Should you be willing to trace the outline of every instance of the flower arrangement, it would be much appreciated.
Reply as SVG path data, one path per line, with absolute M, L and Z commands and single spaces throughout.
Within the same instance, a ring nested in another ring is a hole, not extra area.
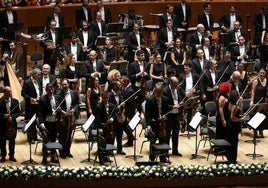
M 220 177 L 243 176 L 247 176 L 268 175 L 268 163 L 264 163 L 248 164 L 217 164 L 205 166 L 200 165 L 178 166 L 133 166 L 129 167 L 125 166 L 114 167 L 110 166 L 85 167 L 75 168 L 64 167 L 50 166 L 43 166 L 39 165 L 33 166 L 6 166 L 0 167 L 0 180 L 14 180 L 49 179 L 67 179 L 80 180 L 103 179 L 142 179 L 165 178 L 169 179 L 184 178 L 199 178 Z

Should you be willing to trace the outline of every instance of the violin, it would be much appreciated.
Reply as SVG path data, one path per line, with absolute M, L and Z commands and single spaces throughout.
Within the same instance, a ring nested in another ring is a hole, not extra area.
M 167 133 L 166 130 L 166 123 L 164 119 L 162 117 L 162 120 L 160 120 L 159 125 L 159 138 L 163 138 L 162 139 L 166 138 Z
M 121 104 L 120 106 L 119 104 L 119 110 L 117 114 L 116 118 L 119 123 L 122 123 L 126 121 L 125 110 L 125 104 Z
M 14 137 L 16 134 L 16 130 L 13 126 L 13 123 L 11 117 L 8 117 L 6 121 L 6 126 L 5 135 L 8 137 Z

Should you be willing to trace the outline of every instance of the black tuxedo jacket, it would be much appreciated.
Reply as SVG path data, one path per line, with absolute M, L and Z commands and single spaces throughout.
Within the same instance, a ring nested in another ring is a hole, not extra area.
M 127 37 L 128 51 L 134 53 L 133 50 L 137 50 L 138 44 L 137 38 L 134 32 L 132 30 L 128 35 Z M 144 37 L 143 33 L 141 31 L 140 34 L 140 45 L 141 43 L 141 42 Z
M 59 27 L 64 27 L 65 25 L 65 23 L 63 15 L 60 14 L 58 15 L 59 19 Z M 50 22 L 51 20 L 55 20 L 54 14 L 52 14 L 48 16 L 47 19 L 47 25 L 49 29 Z
M 108 101 L 108 105 L 109 111 L 108 109 L 108 113 L 107 115 L 106 106 L 102 103 L 97 104 L 96 108 L 95 121 L 94 119 L 95 127 L 98 128 L 104 128 L 105 124 L 106 126 L 106 122 L 107 122 L 109 117 L 111 118 L 115 118 L 114 104 L 109 102 Z
M 186 12 L 185 10 L 186 14 L 186 20 L 185 20 L 187 23 L 186 27 L 182 26 L 181 23 L 182 22 L 184 21 L 184 17 L 183 10 L 181 4 L 181 3 L 177 4 L 176 4 L 174 8 L 174 14 L 176 14 L 178 18 L 178 26 L 179 28 L 183 28 L 187 29 L 189 27 L 189 23 L 191 19 L 192 11 L 191 13 L 191 8 L 189 4 L 185 4 Z
M 112 22 L 112 18 L 110 8 L 104 7 L 105 22 L 107 24 Z M 94 15 L 96 15 L 96 14 L 99 10 L 99 9 L 97 6 L 94 11 Z
M 198 17 L 198 23 L 200 23 L 204 25 L 205 29 L 205 31 L 211 31 L 212 33 L 213 29 L 213 23 L 214 23 L 213 19 L 213 15 L 211 14 L 209 14 L 209 21 L 210 25 L 208 25 L 207 18 L 206 19 L 206 14 L 203 12 L 199 14 Z
M 213 95 L 213 92 L 207 91 L 208 86 L 209 88 L 213 88 L 215 85 L 213 83 L 212 76 L 211 78 L 211 73 L 209 69 L 207 69 L 204 74 L 203 78 L 201 79 L 200 86 L 200 91 L 201 95 L 205 94 L 206 95 Z M 220 71 L 216 70 L 215 73 L 215 84 L 217 83 L 221 75 Z
M 57 83 L 57 76 L 50 74 L 49 75 L 48 79 L 49 77 L 49 83 L 53 84 L 54 88 L 55 93 L 59 88 L 58 84 Z M 39 80 L 39 84 L 41 87 L 41 96 L 43 91 L 42 88 L 46 88 L 46 86 L 43 86 L 43 74 Z
M 97 21 L 95 20 L 93 20 L 90 24 L 90 31 L 91 29 L 96 37 L 99 36 L 100 36 L 100 32 Z M 107 30 L 106 25 L 106 24 L 102 19 L 101 21 L 102 35 L 106 35 Z
M 240 95 L 243 91 L 243 87 L 241 81 L 239 81 L 238 84 L 238 88 Z M 229 80 L 229 81 L 231 84 L 231 90 L 236 90 L 235 84 L 234 83 L 232 79 Z
M 234 30 L 232 30 L 228 32 L 228 43 L 230 44 L 231 43 L 235 43 L 236 41 L 236 31 Z M 245 37 L 246 36 L 246 32 L 242 30 L 240 30 L 241 35 Z
M 96 36 L 92 30 L 87 30 L 88 35 L 88 39 L 86 44 L 84 44 L 84 42 L 83 31 L 81 30 L 80 29 L 77 33 L 78 37 L 83 45 L 86 46 L 88 46 L 89 50 L 91 47 L 91 49 L 95 49 L 95 41 L 97 36 Z
M 74 109 L 74 113 L 75 117 L 78 117 L 79 113 L 79 98 L 76 91 L 72 90 L 70 90 L 71 100 L 71 109 Z M 60 94 L 59 95 L 59 103 L 63 100 L 64 100 L 61 105 L 62 106 L 60 106 L 63 111 L 66 111 L 67 108 L 66 103 L 65 97 L 65 93 L 61 90 Z
M 134 82 L 139 81 L 143 78 L 140 76 L 136 77 L 136 74 L 140 72 L 141 71 L 139 65 L 138 61 L 135 61 L 131 63 L 130 64 L 128 68 L 128 75 L 132 83 L 136 83 Z M 144 71 L 148 73 L 148 76 L 145 78 L 146 80 L 149 79 L 149 70 L 150 64 L 148 62 L 144 61 L 143 64 L 144 62 Z
M 194 58 L 192 61 L 192 72 L 200 76 L 201 76 L 202 72 L 201 66 L 199 58 Z M 204 57 L 203 62 L 203 71 L 205 71 L 208 67 L 208 59 L 207 61 Z
M 255 27 L 255 32 L 262 32 L 263 30 L 263 25 L 262 16 L 262 12 L 257 12 L 259 13 L 254 14 L 253 19 L 253 23 Z M 268 22 L 268 14 L 265 15 L 266 23 Z M 267 28 L 267 23 L 266 25 L 266 30 Z
M 75 12 L 75 16 L 77 31 L 80 27 L 81 29 L 81 21 L 86 20 L 86 17 L 85 12 L 84 12 L 82 7 L 78 7 Z M 92 20 L 91 10 L 88 6 L 86 9 L 87 9 L 88 22 L 89 24 Z
M 79 43 L 77 43 L 77 50 L 76 54 L 77 58 L 77 61 L 82 61 L 83 59 L 83 52 L 82 45 Z M 71 43 L 68 43 L 63 46 L 63 47 L 67 54 L 71 54 Z
M 7 28 L 9 24 L 8 21 L 7 12 L 8 11 L 4 10 L 0 13 L 1 16 L 0 21 L 2 22 L 0 23 L 1 29 Z M 18 23 L 17 22 L 18 19 L 17 12 L 13 10 L 10 12 L 12 12 L 14 23 Z
M 174 99 L 173 101 L 171 90 L 169 85 L 166 85 L 164 88 L 163 95 L 167 97 L 168 98 L 169 110 L 173 110 L 172 109 L 174 105 Z M 184 92 L 181 87 L 177 87 L 176 90 L 177 90 L 178 98 L 178 102 L 180 102 L 184 97 Z
M 167 51 L 167 48 L 165 44 L 168 40 L 168 33 L 167 28 L 162 28 L 158 33 L 157 40 L 160 45 L 160 53 L 163 53 Z M 177 39 L 178 33 L 177 28 L 174 28 L 173 26 L 172 31 L 173 37 L 173 41 L 175 41 L 176 37 Z
M 0 119 L 1 123 L 0 130 L 0 134 L 1 136 L 5 133 L 7 120 L 4 117 L 4 115 L 8 113 L 7 111 L 5 98 L 3 96 L 0 100 Z M 17 99 L 13 98 L 11 98 L 11 102 L 10 111 L 12 111 L 10 114 L 12 118 L 12 126 L 15 130 L 17 127 L 17 123 L 16 119 L 19 115 L 19 111 L 20 111 L 19 107 L 19 103 Z
M 231 57 L 232 61 L 242 61 L 240 60 L 236 59 L 243 54 L 240 54 L 239 47 L 239 45 L 234 45 L 236 46 L 233 46 L 231 53 Z M 249 45 L 245 45 L 245 50 L 246 54 L 248 57 L 246 60 L 252 57 L 251 56 L 250 50 L 251 52 Z
M 159 27 L 161 28 L 165 28 L 166 26 L 166 22 L 167 24 L 168 18 L 167 13 L 164 13 L 163 15 L 159 17 Z M 173 27 L 178 28 L 178 23 L 179 23 L 177 15 L 173 14 L 172 13 L 171 18 L 173 21 Z
M 45 122 L 45 120 L 48 115 L 51 116 L 53 112 L 52 109 L 50 102 L 50 99 L 48 95 L 43 95 L 45 96 L 42 96 L 39 103 L 40 111 L 38 118 L 39 116 L 39 122 L 40 124 Z M 58 107 L 60 100 L 59 102 L 59 97 L 56 95 L 54 95 L 55 101 L 55 106 Z
M 184 92 L 186 89 L 186 77 L 185 73 L 181 73 L 179 76 L 180 84 L 181 82 L 181 87 L 183 90 Z M 196 84 L 199 79 L 199 75 L 197 75 L 197 74 L 192 72 L 191 74 L 192 76 L 193 82 L 193 86 Z M 200 84 L 200 83 L 196 86 L 198 87 Z
M 230 18 L 231 16 L 229 12 L 228 13 L 224 13 L 224 15 L 220 18 L 218 24 L 219 22 L 220 27 L 225 26 L 226 28 L 230 28 Z M 235 14 L 236 20 L 237 22 L 238 20 L 241 24 L 243 23 L 242 20 L 241 16 L 237 14 Z

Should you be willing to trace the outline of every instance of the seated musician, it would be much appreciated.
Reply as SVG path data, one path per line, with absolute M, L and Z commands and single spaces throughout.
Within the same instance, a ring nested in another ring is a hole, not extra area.
M 158 139 L 159 143 L 165 143 L 167 142 L 166 125 L 166 117 L 162 115 L 164 115 L 169 111 L 168 102 L 168 98 L 165 96 L 163 96 L 163 86 L 161 82 L 159 82 L 155 84 L 154 92 L 147 100 L 146 98 L 145 109 L 145 116 L 147 123 L 147 132 L 151 132 L 151 131 L 155 134 Z M 168 158 L 164 155 L 160 155 L 160 161 L 163 162 L 169 162 Z M 153 161 L 155 160 L 155 156 L 152 151 L 150 154 L 149 158 L 152 162 Z

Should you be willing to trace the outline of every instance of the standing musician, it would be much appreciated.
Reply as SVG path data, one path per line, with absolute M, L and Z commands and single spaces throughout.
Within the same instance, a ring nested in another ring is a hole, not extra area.
M 128 68 L 128 76 L 133 87 L 137 89 L 134 90 L 143 89 L 143 91 L 139 93 L 138 98 L 137 110 L 140 112 L 141 112 L 141 105 L 144 100 L 145 94 L 145 83 L 149 78 L 149 69 L 150 65 L 148 62 L 144 61 L 145 57 L 145 54 L 143 50 L 138 50 L 136 53 L 137 60 L 131 63 L 130 64 Z
M 51 67 L 51 74 L 55 74 L 55 69 L 57 61 L 57 50 L 62 44 L 62 37 L 59 31 L 56 31 L 56 21 L 54 20 L 50 20 L 49 25 L 49 30 L 45 32 L 47 33 L 44 35 L 47 35 L 49 37 L 45 40 L 40 42 L 40 45 L 43 47 L 44 51 L 44 58 L 43 63 L 45 64 L 49 64 Z
M 250 59 L 252 55 L 251 54 L 251 50 L 249 45 L 247 45 L 245 40 L 244 35 L 243 37 L 242 35 L 238 37 L 238 45 L 233 46 L 231 53 L 233 55 L 231 56 L 232 60 L 236 62 L 236 66 L 237 65 L 241 62 L 241 63 L 245 63 Z
M 179 79 L 182 84 L 181 86 L 185 93 L 185 101 L 181 101 L 184 102 L 188 99 L 194 96 L 196 93 L 197 88 L 194 88 L 195 84 L 196 85 L 199 78 L 200 77 L 196 74 L 192 72 L 192 70 L 191 63 L 187 62 L 188 63 L 184 64 L 184 73 L 182 73 L 179 75 Z M 190 123 L 192 116 L 192 110 L 194 109 L 189 109 L 185 111 L 187 113 L 187 117 L 186 119 L 187 121 L 185 126 L 185 123 L 182 127 L 181 132 L 183 132 L 185 131 L 185 127 L 187 124 L 187 129 L 189 128 L 188 125 Z
M 179 139 L 180 121 L 182 117 L 183 119 L 183 107 L 179 107 L 180 103 L 184 96 L 184 93 L 181 87 L 179 87 L 179 81 L 177 77 L 173 76 L 170 79 L 170 84 L 164 87 L 163 95 L 167 97 L 168 99 L 169 108 L 170 110 L 178 108 L 178 109 L 168 115 L 167 114 L 167 119 L 166 123 L 167 127 L 166 126 L 167 132 L 167 142 L 169 145 L 170 141 L 170 136 L 172 139 L 172 154 L 181 157 L 182 155 L 178 150 Z
M 230 78 L 230 77 L 235 70 L 235 65 L 234 61 L 231 60 L 231 55 L 229 51 L 227 51 L 223 54 L 223 58 L 218 61 L 217 66 L 217 70 L 219 70 L 223 75 L 221 81 L 221 82 L 225 82 L 229 80 Z
M 221 76 L 220 72 L 217 69 L 217 62 L 214 60 L 209 60 L 208 62 L 208 66 L 209 68 L 205 70 L 205 72 L 203 78 L 201 79 L 200 88 L 201 99 L 202 101 L 201 103 L 205 104 L 205 102 L 210 101 L 214 101 L 218 100 L 217 95 L 218 89 L 218 85 L 217 85 Z
M 47 92 L 46 86 L 48 83 L 52 84 L 54 88 L 54 92 L 56 92 L 59 88 L 57 82 L 57 76 L 50 74 L 50 65 L 46 64 L 43 64 L 42 69 L 42 74 L 40 80 L 40 85 L 42 89 L 41 94 L 42 96 L 48 93 Z
M 93 21 L 92 20 L 91 11 L 89 4 L 89 0 L 82 0 L 82 5 L 80 7 L 76 8 L 75 15 L 76 24 L 76 28 L 78 31 L 81 27 L 82 21 L 85 20 L 89 22 Z
M 73 54 L 76 57 L 77 61 L 83 61 L 83 53 L 82 44 L 79 39 L 77 34 L 74 32 L 70 34 L 70 42 L 69 42 L 65 44 L 64 44 L 63 48 L 67 55 L 69 54 Z
M 159 143 L 165 143 L 167 142 L 167 138 L 166 117 L 162 115 L 164 115 L 169 111 L 168 102 L 168 98 L 165 96 L 163 96 L 163 87 L 162 83 L 158 82 L 159 83 L 156 83 L 154 88 L 154 92 L 147 100 L 146 98 L 145 109 L 145 118 L 147 122 L 147 133 L 152 132 L 155 134 L 159 141 Z M 163 155 L 160 156 L 160 161 L 163 162 L 169 162 L 169 160 Z M 149 157 L 151 161 L 155 161 L 155 156 L 151 151 Z
M 204 52 L 202 48 L 198 48 L 196 54 L 196 59 L 195 57 L 192 61 L 192 72 L 200 76 L 201 76 L 202 72 L 206 70 L 208 67 L 208 61 L 204 56 Z
M 239 71 L 234 71 L 230 79 L 229 80 L 230 84 L 231 82 L 231 90 L 235 90 L 239 92 L 241 94 L 243 91 L 243 89 L 241 81 L 241 75 Z
M 58 97 L 54 95 L 54 86 L 50 83 L 49 82 L 46 86 L 46 94 L 41 97 L 39 105 L 40 109 L 39 118 L 40 128 L 42 133 L 43 141 L 43 150 L 42 148 L 43 155 L 42 164 L 47 164 L 47 158 L 48 152 L 45 148 L 44 145 L 48 142 L 56 142 L 57 134 L 57 126 L 58 122 L 57 117 L 59 118 L 56 112 L 61 110 L 58 106 L 59 104 Z M 59 162 L 57 158 L 56 157 L 56 150 L 52 150 L 51 153 L 51 160 L 54 164 Z
M 59 142 L 62 144 L 63 148 L 60 152 L 60 157 L 63 158 L 69 157 L 72 158 L 73 156 L 70 152 L 71 144 L 72 140 L 71 139 L 72 132 L 75 128 L 75 126 L 74 122 L 76 117 L 78 117 L 79 105 L 79 98 L 76 91 L 72 90 L 70 90 L 69 85 L 69 83 L 67 79 L 63 79 L 61 83 L 61 85 L 62 89 L 60 94 L 59 101 L 63 101 L 64 102 L 60 105 L 61 109 L 62 122 L 59 123 Z
M 38 68 L 36 68 L 32 71 L 31 76 L 31 77 L 24 81 L 22 88 L 21 95 L 24 98 L 25 102 L 25 120 L 30 120 L 33 116 L 36 112 L 37 113 L 37 115 L 39 110 L 38 105 L 41 95 L 41 89 L 42 89 L 40 84 L 41 70 Z M 32 124 L 29 128 L 27 133 L 28 137 L 28 141 L 34 144 L 37 139 L 37 131 L 35 125 Z
M 3 90 L 4 94 L 5 95 L 1 98 L 0 105 L 0 119 L 1 123 L 0 130 L 0 145 L 1 157 L 0 162 L 5 162 L 5 158 L 7 153 L 6 148 L 6 142 L 8 139 L 9 143 L 9 159 L 14 162 L 18 161 L 17 160 L 14 156 L 15 152 L 15 141 L 17 133 L 17 123 L 16 119 L 19 115 L 19 103 L 17 99 L 13 98 L 12 99 L 12 94 L 11 89 L 9 86 L 5 86 Z

